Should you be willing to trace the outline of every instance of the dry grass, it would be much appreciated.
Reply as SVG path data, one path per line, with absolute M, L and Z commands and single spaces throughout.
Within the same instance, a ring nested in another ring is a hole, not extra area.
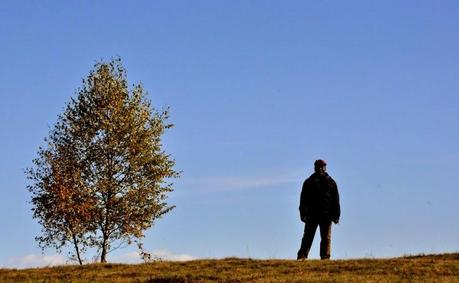
M 305 261 L 283 260 L 259 260 L 230 258 L 219 260 L 198 260 L 186 262 L 157 262 L 136 265 L 118 264 L 95 264 L 80 266 L 62 266 L 58 267 L 20 270 L 12 269 L 0 269 L 0 282 L 147 282 L 151 283 L 160 282 L 299 282 L 315 282 L 319 281 L 330 282 L 459 282 L 459 253 L 453 254 L 417 256 L 387 259 L 333 260 L 327 261 L 311 260 Z

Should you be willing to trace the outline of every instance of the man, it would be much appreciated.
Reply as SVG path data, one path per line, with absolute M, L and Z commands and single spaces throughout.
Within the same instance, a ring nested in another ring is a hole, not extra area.
M 307 258 L 312 244 L 317 227 L 319 226 L 321 239 L 320 246 L 320 255 L 321 259 L 330 259 L 331 230 L 332 222 L 336 224 L 339 222 L 340 214 L 339 194 L 336 183 L 326 172 L 326 161 L 319 159 L 314 162 L 314 172 L 309 178 L 305 180 L 302 189 L 299 208 L 301 220 L 305 223 L 304 233 L 300 249 L 297 255 L 297 260 L 302 260 Z

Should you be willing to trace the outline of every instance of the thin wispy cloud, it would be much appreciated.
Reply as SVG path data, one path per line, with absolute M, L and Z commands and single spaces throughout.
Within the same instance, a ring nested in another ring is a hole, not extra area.
M 77 264 L 74 262 L 70 262 L 64 255 L 60 254 L 47 255 L 43 254 L 30 254 L 22 256 L 8 258 L 5 264 L 3 264 L 2 268 L 16 268 L 20 269 L 27 268 L 35 268 L 55 266 L 70 264 Z M 165 249 L 158 249 L 151 253 L 153 259 L 168 261 L 187 261 L 197 259 L 193 256 L 188 254 L 179 253 L 175 253 Z M 115 256 L 109 259 L 109 262 L 134 264 L 143 262 L 139 253 L 140 252 L 131 252 Z M 86 263 L 92 263 L 91 261 Z
M 209 191 L 207 190 L 218 191 L 238 190 L 251 189 L 257 189 L 274 187 L 288 184 L 292 184 L 298 181 L 298 177 L 288 176 L 268 176 L 248 177 L 226 176 L 221 176 L 217 177 L 208 177 L 184 180 L 183 184 L 198 190 Z
M 194 256 L 186 254 L 180 254 L 174 253 L 170 251 L 166 250 L 157 250 L 152 253 L 154 257 L 159 258 L 163 260 L 176 261 L 187 261 L 196 259 Z
M 63 255 L 59 254 L 48 255 L 40 254 L 30 254 L 22 256 L 9 258 L 6 262 L 6 265 L 3 267 L 12 268 L 28 268 L 41 267 L 54 266 L 63 265 L 67 263 L 66 259 Z
M 155 250 L 151 253 L 152 259 L 155 259 L 167 261 L 187 261 L 196 259 L 193 255 L 185 254 L 175 253 L 165 249 Z M 110 262 L 127 263 L 139 263 L 143 262 L 139 253 L 140 252 L 130 252 L 112 258 Z

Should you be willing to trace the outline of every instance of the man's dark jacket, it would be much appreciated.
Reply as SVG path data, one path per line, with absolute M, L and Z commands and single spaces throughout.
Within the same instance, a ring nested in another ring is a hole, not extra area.
M 313 173 L 309 178 L 304 181 L 301 194 L 299 211 L 302 221 L 307 221 L 312 219 L 317 220 L 325 220 L 338 221 L 340 217 L 340 210 L 339 195 L 336 183 L 326 172 L 323 176 L 317 173 Z

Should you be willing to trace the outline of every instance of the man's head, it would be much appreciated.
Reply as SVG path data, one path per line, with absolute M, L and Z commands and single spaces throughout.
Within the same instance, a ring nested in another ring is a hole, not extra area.
M 319 159 L 314 162 L 314 171 L 319 174 L 322 175 L 324 175 L 326 172 L 326 166 L 327 164 L 325 160 Z

